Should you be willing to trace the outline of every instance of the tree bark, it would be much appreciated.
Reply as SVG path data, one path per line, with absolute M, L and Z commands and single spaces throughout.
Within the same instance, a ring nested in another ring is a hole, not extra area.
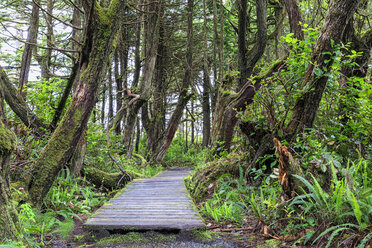
M 247 12 L 247 0 L 238 0 L 237 2 L 238 16 L 238 67 L 240 74 L 238 86 L 238 90 L 239 88 L 240 90 L 247 81 L 248 75 L 247 58 L 246 60 L 247 48 L 246 42 Z
M 289 21 L 290 27 L 290 32 L 295 34 L 293 36 L 299 40 L 304 40 L 304 33 L 302 29 L 302 27 L 300 23 L 303 23 L 300 8 L 298 7 L 297 0 L 283 0 L 285 5 L 286 10 L 288 14 Z
M 26 42 L 22 57 L 21 68 L 19 76 L 19 88 L 20 92 L 23 92 L 24 85 L 26 85 L 28 81 L 28 77 L 31 63 L 32 53 L 32 52 L 37 40 L 38 29 L 39 25 L 39 9 L 38 4 L 40 4 L 40 0 L 34 0 L 37 2 L 32 4 L 32 10 L 30 20 L 30 24 L 28 32 L 28 36 Z
M 210 143 L 210 128 L 211 130 L 210 123 L 210 84 L 211 86 L 209 73 L 210 71 L 208 65 L 208 48 L 207 43 L 208 45 L 207 32 L 207 17 L 206 4 L 206 0 L 203 0 L 203 15 L 204 19 L 203 28 L 203 48 L 204 52 L 203 57 L 203 89 L 202 100 L 203 122 L 203 138 L 202 143 L 203 147 L 207 147 Z
M 17 220 L 16 211 L 13 205 L 9 199 L 10 194 L 9 187 L 10 186 L 9 179 L 10 168 L 9 163 L 12 151 L 16 148 L 16 138 L 13 132 L 6 129 L 1 119 L 0 122 L 0 242 L 7 239 L 13 240 L 17 240 L 17 230 L 16 226 Z
M 188 0 L 188 13 L 187 24 L 188 22 L 187 31 L 187 42 L 186 63 L 185 67 L 186 67 L 181 90 L 176 107 L 173 113 L 163 139 L 162 139 L 160 148 L 158 150 L 153 156 L 153 160 L 158 162 L 162 161 L 164 157 L 170 146 L 176 132 L 185 107 L 192 95 L 188 93 L 188 88 L 190 87 L 192 80 L 192 61 L 193 21 L 193 10 L 194 0 Z
M 256 6 L 257 28 L 257 40 L 253 48 L 249 51 L 248 50 L 247 65 L 247 77 L 250 77 L 256 64 L 262 56 L 264 54 L 267 42 L 267 11 L 266 0 L 256 0 Z M 243 83 L 242 86 L 244 85 Z
M 85 129 L 94 105 L 97 91 L 106 73 L 105 69 L 108 63 L 113 46 L 114 39 L 116 35 L 118 28 L 119 19 L 122 18 L 125 0 L 119 0 L 117 1 L 112 1 L 108 9 L 104 9 L 94 2 L 88 7 L 85 2 L 85 10 L 89 15 L 85 44 L 83 48 L 80 66 L 82 72 L 79 81 L 78 86 L 64 117 L 47 144 L 42 150 L 34 164 L 29 184 L 29 191 L 33 204 L 37 206 L 41 205 L 43 201 L 59 172 L 71 157 Z

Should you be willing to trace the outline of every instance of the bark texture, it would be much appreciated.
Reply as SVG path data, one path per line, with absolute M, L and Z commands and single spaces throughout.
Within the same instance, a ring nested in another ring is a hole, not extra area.
M 16 240 L 16 219 L 17 217 L 15 208 L 9 200 L 10 193 L 9 190 L 9 177 L 10 167 L 9 163 L 11 154 L 16 146 L 16 138 L 14 134 L 10 131 L 6 129 L 1 119 L 0 121 L 0 242 L 4 241 L 8 239 L 12 240 Z
M 40 0 L 35 0 L 35 3 L 32 4 L 32 10 L 30 18 L 30 25 L 28 30 L 28 34 L 25 46 L 22 57 L 21 68 L 19 76 L 19 87 L 21 93 L 23 90 L 24 85 L 27 84 L 30 67 L 31 64 L 32 52 L 37 40 L 38 29 L 39 25 L 39 9 L 38 5 L 40 4 Z
M 290 27 L 290 32 L 295 34 L 293 36 L 299 40 L 304 40 L 304 32 L 302 31 L 302 27 L 300 23 L 303 23 L 301 12 L 298 6 L 297 1 L 298 0 L 283 0 L 284 2 L 285 7 L 288 14 L 289 21 Z
M 85 44 L 83 48 L 80 66 L 82 72 L 76 90 L 63 118 L 47 144 L 40 154 L 34 165 L 29 185 L 29 192 L 34 205 L 40 206 L 53 183 L 58 173 L 71 157 L 85 129 L 94 105 L 97 91 L 105 75 L 105 71 L 113 46 L 114 39 L 118 29 L 118 21 L 124 13 L 123 12 L 125 0 L 113 0 L 108 9 L 104 9 L 96 3 L 92 3 L 92 6 L 85 5 L 85 9 L 89 16 Z

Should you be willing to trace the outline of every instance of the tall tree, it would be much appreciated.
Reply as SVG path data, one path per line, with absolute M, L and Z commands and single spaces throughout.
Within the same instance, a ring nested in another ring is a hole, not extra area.
M 208 65 L 208 54 L 207 25 L 207 17 L 206 4 L 206 0 L 203 0 L 203 14 L 204 18 L 203 29 L 203 51 L 204 49 L 203 58 L 203 91 L 202 98 L 203 120 L 203 146 L 205 147 L 209 145 L 210 141 L 210 87 L 211 83 L 210 82 L 210 77 L 209 73 L 210 73 Z
M 187 18 L 187 46 L 186 57 L 185 72 L 182 83 L 181 90 L 176 107 L 172 115 L 166 130 L 164 137 L 161 142 L 161 144 L 155 154 L 153 154 L 153 161 L 162 161 L 171 144 L 178 127 L 180 121 L 185 107 L 187 103 L 193 95 L 189 93 L 189 88 L 192 82 L 192 57 L 193 35 L 193 12 L 194 0 L 188 0 L 187 4 L 188 8 L 187 9 L 188 13 Z
M 106 67 L 112 51 L 114 39 L 117 33 L 120 18 L 123 18 L 125 1 L 123 0 L 115 0 L 110 3 L 109 8 L 105 9 L 96 2 L 84 2 L 83 5 L 88 17 L 85 42 L 83 47 L 80 65 L 81 74 L 77 86 L 76 90 L 63 118 L 47 144 L 41 152 L 33 167 L 32 174 L 29 184 L 29 190 L 33 204 L 40 206 L 44 198 L 48 192 L 59 172 L 71 157 L 85 129 L 94 105 L 97 91 L 106 73 Z
M 21 93 L 23 90 L 24 85 L 28 83 L 28 77 L 30 69 L 33 49 L 36 43 L 39 25 L 39 6 L 40 2 L 39 0 L 35 0 L 32 5 L 32 10 L 30 18 L 30 23 L 28 31 L 28 35 L 23 53 L 22 57 L 20 73 L 19 74 L 19 89 Z

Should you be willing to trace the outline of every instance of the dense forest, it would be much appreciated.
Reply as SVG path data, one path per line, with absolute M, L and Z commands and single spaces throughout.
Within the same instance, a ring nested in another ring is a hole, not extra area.
M 82 241 L 82 236 L 72 234 L 95 210 L 133 179 L 153 176 L 170 167 L 189 167 L 194 171 L 184 181 L 206 226 L 204 237 L 219 232 L 248 234 L 249 238 L 238 242 L 243 247 L 275 247 L 298 246 L 321 247 L 372 247 L 372 240 L 372 50 L 372 5 L 368 0 L 117 0 L 0 0 L 0 247 L 52 247 L 56 239 Z

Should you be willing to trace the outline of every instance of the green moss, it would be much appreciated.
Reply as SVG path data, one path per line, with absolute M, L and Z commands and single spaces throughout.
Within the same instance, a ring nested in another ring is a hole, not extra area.
M 195 229 L 193 230 L 192 231 L 192 235 L 194 238 L 203 242 L 207 242 L 215 240 L 218 236 L 218 233 L 206 230 L 199 229 Z
M 158 243 L 173 242 L 177 239 L 175 235 L 167 235 L 159 233 L 153 232 L 142 233 L 134 232 L 129 232 L 129 233 L 122 235 L 116 234 L 118 235 L 112 235 L 108 237 L 104 238 L 97 242 L 98 245 L 120 244 L 146 243 Z
M 241 161 L 241 156 L 235 153 L 230 153 L 226 158 L 222 158 L 216 161 L 212 161 L 207 164 L 203 167 L 199 168 L 195 171 L 191 177 L 186 180 L 187 186 L 190 191 L 191 195 L 196 202 L 199 202 L 205 198 L 208 194 L 208 189 L 210 185 L 214 183 L 219 179 L 222 174 L 228 173 L 236 175 L 239 175 L 239 167 L 242 166 L 243 161 Z
M 119 244 L 117 243 L 148 243 L 149 241 L 148 239 L 144 237 L 139 233 L 134 232 L 130 232 L 124 235 L 112 235 L 108 237 L 104 238 L 97 242 L 98 245 Z
M 222 96 L 227 96 L 231 94 L 231 91 L 230 90 L 226 90 L 222 92 Z
M 281 247 L 281 242 L 279 240 L 273 239 L 269 239 L 271 240 L 267 240 L 266 239 L 265 244 L 258 245 L 257 248 L 277 248 Z
M 0 123 L 0 154 L 2 154 L 4 152 L 9 152 L 14 150 L 16 146 L 16 140 L 15 136 L 13 132 L 5 128 L 5 127 L 1 120 Z

